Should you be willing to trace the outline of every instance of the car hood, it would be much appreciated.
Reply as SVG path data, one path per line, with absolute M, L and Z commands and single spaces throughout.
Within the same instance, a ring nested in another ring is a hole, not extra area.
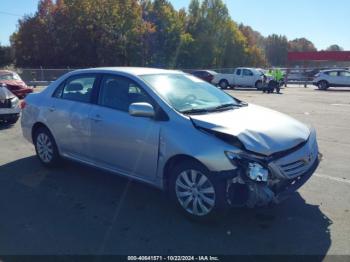
M 296 120 L 288 116 L 273 110 L 250 104 L 247 106 L 232 110 L 202 115 L 191 115 L 191 119 L 196 126 L 218 132 L 234 136 L 240 140 L 247 150 L 268 156 L 274 153 L 286 150 L 294 147 L 307 140 L 310 134 L 310 131 L 308 127 Z

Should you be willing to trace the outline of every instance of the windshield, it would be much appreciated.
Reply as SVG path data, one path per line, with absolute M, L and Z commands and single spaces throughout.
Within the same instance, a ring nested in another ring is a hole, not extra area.
M 20 75 L 18 75 L 14 73 L 10 73 L 6 74 L 0 75 L 0 80 L 21 80 L 19 76 Z
M 157 75 L 145 75 L 141 76 L 156 92 L 174 108 L 178 111 L 184 113 L 201 113 L 225 109 L 225 108 L 229 109 L 235 106 L 240 106 L 240 102 L 212 85 L 202 80 L 190 75 L 184 74 L 161 74 Z
M 213 75 L 217 75 L 218 73 L 214 71 L 208 70 L 208 74 L 209 73 Z

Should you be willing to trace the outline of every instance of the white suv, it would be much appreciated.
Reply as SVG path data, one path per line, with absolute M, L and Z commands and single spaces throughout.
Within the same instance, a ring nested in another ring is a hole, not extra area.
M 326 90 L 330 87 L 350 87 L 350 71 L 339 69 L 335 69 L 337 70 L 325 70 L 315 75 L 315 77 L 313 81 L 313 85 L 317 86 L 319 90 Z

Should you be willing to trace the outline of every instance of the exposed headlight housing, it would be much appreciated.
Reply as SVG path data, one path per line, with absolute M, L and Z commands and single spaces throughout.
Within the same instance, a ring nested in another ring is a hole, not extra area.
M 250 179 L 254 181 L 261 182 L 267 182 L 268 178 L 268 170 L 266 169 L 258 163 L 254 162 L 248 164 L 247 174 Z
M 267 182 L 269 173 L 268 169 L 260 162 L 264 160 L 261 157 L 251 156 L 245 153 L 241 152 L 234 152 L 226 151 L 225 153 L 231 162 L 235 167 L 240 167 L 244 168 L 247 177 L 254 181 L 259 182 Z

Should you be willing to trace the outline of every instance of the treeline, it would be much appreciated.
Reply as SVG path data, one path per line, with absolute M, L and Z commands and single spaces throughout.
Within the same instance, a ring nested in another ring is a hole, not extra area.
M 227 8 L 222 0 L 192 0 L 187 10 L 183 9 L 176 10 L 168 0 L 41 0 L 38 5 L 38 10 L 34 15 L 26 16 L 19 20 L 18 30 L 11 36 L 11 46 L 15 65 L 19 67 L 68 67 L 115 66 L 149 66 L 171 68 L 217 68 L 241 66 L 253 66 L 260 67 L 270 65 L 282 66 L 286 64 L 287 50 L 316 50 L 313 44 L 305 38 L 288 41 L 285 36 L 272 35 L 265 38 L 248 26 L 236 24 L 231 18 Z

